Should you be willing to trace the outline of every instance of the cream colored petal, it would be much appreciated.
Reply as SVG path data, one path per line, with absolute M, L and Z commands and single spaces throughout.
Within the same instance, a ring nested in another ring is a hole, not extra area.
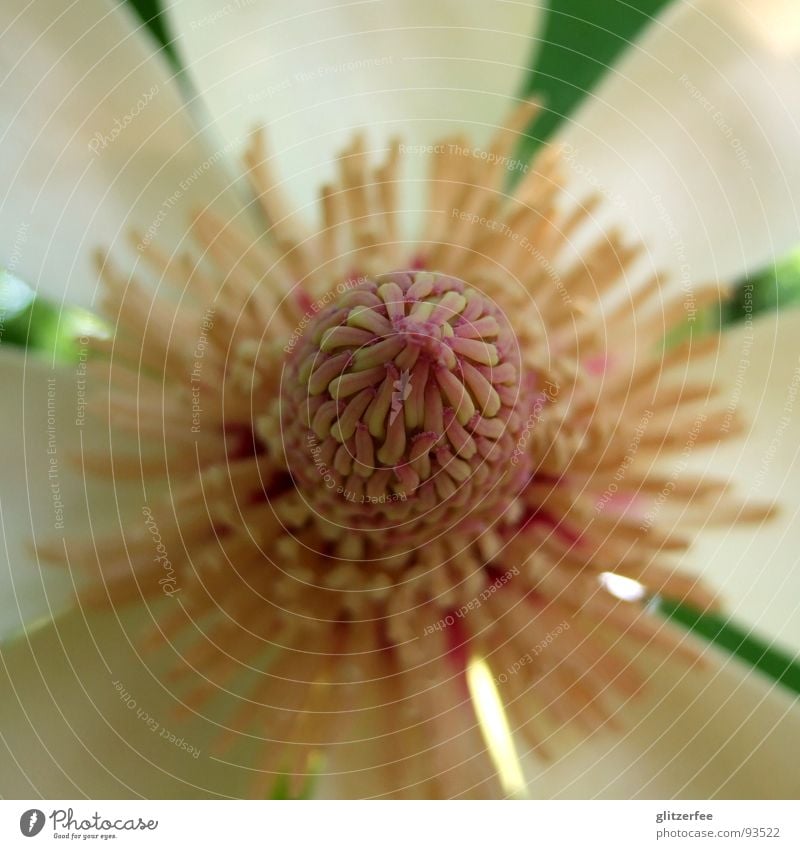
M 800 648 L 800 569 L 797 562 L 800 549 L 800 343 L 800 311 L 788 309 L 780 313 L 759 316 L 729 329 L 714 369 L 728 414 L 746 419 L 745 437 L 692 457 L 687 468 L 733 480 L 743 498 L 762 503 L 777 503 L 779 515 L 757 526 L 743 525 L 728 531 L 704 527 L 686 559 L 685 567 L 699 573 L 720 591 L 731 618 L 794 653 Z
M 198 722 L 180 722 L 173 714 L 176 702 L 153 675 L 154 653 L 142 652 L 136 641 L 152 616 L 144 606 L 104 614 L 77 610 L 27 640 L 20 640 L 0 651 L 0 730 L 8 750 L 0 760 L 0 791 L 4 798 L 139 798 L 197 798 L 217 794 L 242 795 L 248 772 L 221 764 L 210 756 L 208 741 L 214 727 Z
M 84 794 L 92 798 L 200 798 L 210 795 L 244 795 L 251 777 L 247 751 L 238 751 L 221 760 L 210 755 L 215 725 L 200 717 L 180 721 L 173 713 L 182 692 L 173 684 L 161 685 L 152 673 L 163 675 L 163 658 L 137 648 L 136 639 L 154 612 L 141 607 L 114 614 L 72 614 L 27 641 L 3 649 L 0 673 L 0 726 L 12 757 L 0 759 L 0 790 L 5 798 L 31 797 L 70 798 Z M 560 733 L 552 762 L 525 757 L 529 794 L 534 798 L 797 798 L 800 778 L 793 766 L 800 754 L 800 714 L 794 696 L 739 662 L 714 654 L 713 665 L 704 670 L 688 670 L 650 658 L 653 677 L 650 690 L 618 716 L 626 730 L 619 734 L 603 733 L 580 743 Z M 378 792 L 373 784 L 363 790 L 366 796 Z
M 796 200 L 800 193 L 800 159 L 797 155 L 800 121 L 800 7 L 792 0 L 702 0 L 671 4 L 588 97 L 559 135 L 566 146 L 571 186 L 580 193 L 592 187 L 607 196 L 610 213 L 623 219 L 648 244 L 654 263 L 687 284 L 723 279 L 763 266 L 798 242 L 800 227 Z
M 66 408 L 62 394 L 71 377 L 66 369 L 53 369 L 44 361 L 14 349 L 3 348 L 0 352 L 0 384 L 3 388 L 4 406 L 2 435 L 3 457 L 0 491 L 0 533 L 3 539 L 0 554 L 0 640 L 47 621 L 71 604 L 72 582 L 69 574 L 41 568 L 33 549 L 34 540 L 62 538 L 80 502 L 67 496 L 65 461 L 72 442 L 62 414 Z
M 4 391 L 3 474 L 0 483 L 0 531 L 4 540 L 0 557 L 0 640 L 43 624 L 73 604 L 74 591 L 97 576 L 96 547 L 100 542 L 118 554 L 117 561 L 124 565 L 129 536 L 141 531 L 143 496 L 137 482 L 84 473 L 84 461 L 91 452 L 99 453 L 109 437 L 100 414 L 90 417 L 87 410 L 98 412 L 104 399 L 99 387 L 83 372 L 83 363 L 54 366 L 40 354 L 5 346 L 0 351 L 0 384 Z M 157 480 L 147 488 L 154 499 L 164 488 Z
M 390 136 L 399 136 L 407 145 L 423 145 L 443 135 L 466 129 L 477 145 L 485 142 L 496 123 L 514 104 L 535 46 L 534 28 L 540 12 L 539 3 L 490 0 L 389 1 L 307 0 L 291 4 L 203 0 L 185 0 L 169 4 L 172 24 L 188 69 L 214 116 L 216 129 L 226 141 L 235 144 L 257 124 L 268 124 L 278 170 L 297 210 L 315 201 L 320 184 L 332 175 L 331 162 L 359 128 L 367 130 L 370 148 L 382 150 Z M 407 149 L 405 159 L 420 165 L 420 152 Z
M 139 253 L 129 247 L 128 228 L 136 227 L 163 242 L 169 253 L 182 247 L 190 211 L 216 200 L 228 215 L 239 209 L 226 190 L 230 182 L 226 166 L 227 150 L 206 145 L 198 136 L 169 68 L 127 5 L 105 0 L 90 0 L 53 7 L 47 0 L 11 0 L 3 6 L 7 24 L 0 37 L 0 108 L 2 112 L 0 174 L 0 263 L 14 271 L 38 292 L 55 299 L 91 306 L 98 278 L 90 255 L 99 246 L 125 255 L 131 268 Z M 226 192 L 225 204 L 217 196 Z
M 800 788 L 800 776 L 794 766 L 800 753 L 800 710 L 795 696 L 748 666 L 708 650 L 708 659 L 715 658 L 708 670 L 687 670 L 652 657 L 650 667 L 654 672 L 649 690 L 617 715 L 627 730 L 619 735 L 603 733 L 587 741 L 562 748 L 549 766 L 527 759 L 532 798 L 703 799 L 797 798 Z

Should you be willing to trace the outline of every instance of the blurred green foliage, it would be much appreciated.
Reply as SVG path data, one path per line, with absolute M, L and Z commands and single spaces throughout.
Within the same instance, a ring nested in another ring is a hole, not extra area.
M 768 311 L 773 311 L 800 304 L 800 248 L 797 248 L 773 266 L 768 267 L 759 273 L 747 277 L 739 286 L 732 299 L 723 306 L 721 318 L 723 324 L 730 324 L 743 320 L 752 308 L 752 314 Z
M 154 40 L 157 48 L 163 50 L 165 56 L 176 71 L 182 71 L 182 66 L 172 36 L 169 30 L 167 17 L 161 6 L 161 0 L 127 0 L 128 5 L 132 7 L 138 15 Z M 124 4 L 125 0 L 118 0 Z
M 290 775 L 282 774 L 277 778 L 272 788 L 269 798 L 275 800 L 307 800 L 313 797 L 315 784 L 324 767 L 324 758 L 319 754 L 312 754 L 308 759 L 306 767 L 308 772 L 299 789 L 293 790 L 294 781 Z
M 531 60 L 531 72 L 523 87 L 523 95 L 536 95 L 543 102 L 541 113 L 529 129 L 529 138 L 520 153 L 528 159 L 541 144 L 547 141 L 563 120 L 571 114 L 586 94 L 591 91 L 620 55 L 636 38 L 642 30 L 671 0 L 636 0 L 632 3 L 616 0 L 551 0 L 542 31 Z
M 0 342 L 16 345 L 39 351 L 54 360 L 73 361 L 78 357 L 80 337 L 84 335 L 105 335 L 107 331 L 104 322 L 91 312 L 75 307 L 69 307 L 62 310 L 58 305 L 38 296 L 23 282 L 10 273 L 0 269 Z
M 660 599 L 657 605 L 660 612 L 676 623 L 683 625 L 686 629 L 754 666 L 793 692 L 800 693 L 800 659 L 790 656 L 769 642 L 757 636 L 753 632 L 732 621 L 727 615 L 707 612 L 703 613 L 674 600 Z

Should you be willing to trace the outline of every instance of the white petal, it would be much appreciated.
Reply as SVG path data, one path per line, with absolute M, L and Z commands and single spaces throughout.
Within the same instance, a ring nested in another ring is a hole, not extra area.
M 532 762 L 528 765 L 534 778 L 528 788 L 533 798 L 692 799 L 725 798 L 796 798 L 800 790 L 800 775 L 794 766 L 800 753 L 800 712 L 795 695 L 740 662 L 716 655 L 722 667 L 688 671 L 673 664 L 662 664 L 651 678 L 650 688 L 636 703 L 628 706 L 618 717 L 627 730 L 620 735 L 600 734 L 559 756 L 550 766 Z
M 170 4 L 171 19 L 181 52 L 196 83 L 215 116 L 218 129 L 227 141 L 234 143 L 257 124 L 268 124 L 278 163 L 277 173 L 286 180 L 297 210 L 314 201 L 330 167 L 319 169 L 344 147 L 356 129 L 368 128 L 369 145 L 381 149 L 389 136 L 399 135 L 405 143 L 418 145 L 465 128 L 479 145 L 511 106 L 526 73 L 535 43 L 533 36 L 540 3 L 497 0 L 392 1 L 302 0 L 291 5 L 234 0 L 221 6 L 216 0 L 184 0 Z M 409 153 L 409 158 L 419 160 L 419 153 Z
M 764 265 L 796 243 L 800 229 L 796 199 L 800 191 L 800 159 L 797 155 L 800 119 L 800 8 L 794 0 L 702 0 L 675 3 L 653 24 L 583 104 L 560 134 L 573 168 L 568 172 L 575 189 L 598 188 L 611 199 L 610 208 L 639 230 L 659 267 L 672 271 L 679 280 L 698 283 L 727 278 Z
M 719 589 L 731 618 L 793 651 L 800 649 L 800 569 L 797 562 L 800 549 L 800 339 L 800 310 L 787 310 L 782 313 L 763 315 L 727 330 L 723 347 L 714 366 L 723 404 L 731 415 L 743 416 L 747 422 L 747 436 L 691 458 L 690 466 L 733 481 L 743 498 L 762 503 L 778 503 L 780 514 L 758 526 L 744 525 L 728 531 L 705 528 L 700 532 L 684 566 L 699 574 Z
M 136 638 L 152 614 L 142 606 L 116 614 L 71 614 L 28 640 L 3 649 L 0 670 L 0 689 L 9 694 L 0 701 L 0 729 L 12 756 L 0 760 L 0 793 L 6 798 L 41 796 L 47 798 L 104 797 L 197 798 L 212 794 L 239 796 L 246 793 L 253 773 L 210 757 L 209 745 L 216 728 L 203 720 L 178 721 L 171 712 L 176 704 L 174 688 L 161 686 L 155 679 L 160 662 L 136 649 Z M 747 667 L 716 655 L 721 667 L 698 671 L 665 664 L 656 671 L 648 691 L 620 715 L 626 730 L 620 734 L 602 734 L 571 747 L 561 747 L 552 763 L 527 758 L 533 798 L 796 798 L 800 790 L 800 777 L 793 767 L 800 752 L 800 716 L 794 696 Z M 248 765 L 247 752 L 230 759 Z
M 5 798 L 77 798 L 199 798 L 214 792 L 241 796 L 251 773 L 229 767 L 210 757 L 208 741 L 214 726 L 177 720 L 172 712 L 177 703 L 153 675 L 153 653 L 142 654 L 137 639 L 150 618 L 150 610 L 141 605 L 114 613 L 100 614 L 86 610 L 73 612 L 31 638 L 3 648 L 0 669 L 0 732 L 10 753 L 0 760 L 0 793 Z
M 3 156 L 0 160 L 0 261 L 42 294 L 90 306 L 97 278 L 89 253 L 98 246 L 119 250 L 128 240 L 125 228 L 152 229 L 172 253 L 186 232 L 187 210 L 211 202 L 229 182 L 224 165 L 226 151 L 211 149 L 199 141 L 170 72 L 124 4 L 102 0 L 83 0 L 55 10 L 47 0 L 9 0 L 4 9 L 10 24 L 3 32 L 0 64 Z
M 70 374 L 65 370 L 54 371 L 45 361 L 3 347 L 0 353 L 0 384 L 3 388 L 5 406 L 2 425 L 3 471 L 0 492 L 0 533 L 3 539 L 0 554 L 0 640 L 47 620 L 69 606 L 72 595 L 72 581 L 68 573 L 40 568 L 33 551 L 33 540 L 63 536 L 70 507 L 65 505 L 65 454 L 69 450 L 59 413 L 65 406 L 62 391 Z

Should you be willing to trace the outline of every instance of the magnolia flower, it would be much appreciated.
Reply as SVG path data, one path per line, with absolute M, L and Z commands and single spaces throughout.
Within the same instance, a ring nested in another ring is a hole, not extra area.
M 1 768 L 4 795 L 264 795 L 283 774 L 297 794 L 315 774 L 317 796 L 790 796 L 800 791 L 786 751 L 799 740 L 791 699 L 778 686 L 699 645 L 651 610 L 654 597 L 682 599 L 701 609 L 725 601 L 732 614 L 789 647 L 800 641 L 793 506 L 797 387 L 796 314 L 750 320 L 721 340 L 690 331 L 675 345 L 664 340 L 728 294 L 731 282 L 797 242 L 797 13 L 790 3 L 677 3 L 652 25 L 555 140 L 528 163 L 516 151 L 539 106 L 516 95 L 534 40 L 535 4 L 502 2 L 319 4 L 182 3 L 168 10 L 189 75 L 200 94 L 185 104 L 167 69 L 122 7 L 89 0 L 55 18 L 45 2 L 23 3 L 6 35 L 4 261 L 40 291 L 102 312 L 109 335 L 82 339 L 78 365 L 65 369 L 3 349 L 7 459 L 3 485 L 5 685 L 0 727 L 12 757 Z

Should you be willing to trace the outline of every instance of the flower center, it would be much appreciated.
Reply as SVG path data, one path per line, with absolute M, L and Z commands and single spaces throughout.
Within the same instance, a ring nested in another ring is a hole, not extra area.
M 426 272 L 400 272 L 347 285 L 334 303 L 314 313 L 288 356 L 282 385 L 281 428 L 287 466 L 303 499 L 334 540 L 355 532 L 370 535 L 382 551 L 418 546 L 438 533 L 471 527 L 478 533 L 502 519 L 527 476 L 523 452 L 515 451 L 526 419 L 520 394 L 520 361 L 516 338 L 502 313 L 487 297 L 454 277 Z

